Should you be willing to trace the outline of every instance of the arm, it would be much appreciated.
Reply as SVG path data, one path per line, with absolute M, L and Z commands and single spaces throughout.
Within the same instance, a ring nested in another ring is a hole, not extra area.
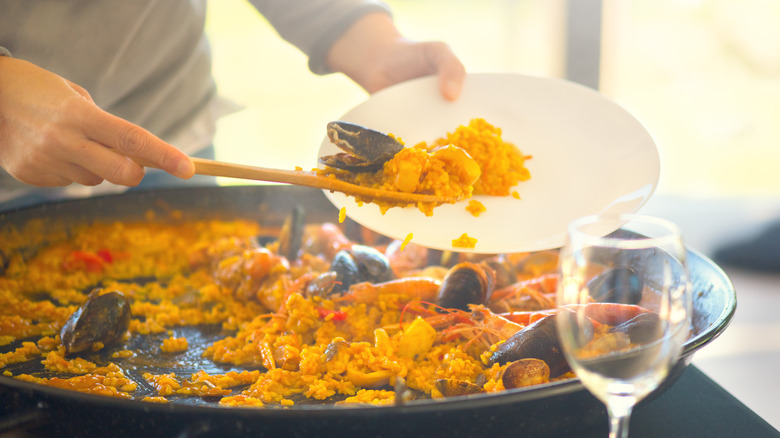
M 438 74 L 442 93 L 445 98 L 452 100 L 458 97 L 465 75 L 465 68 L 445 43 L 437 42 L 416 42 L 405 39 L 398 31 L 393 23 L 389 8 L 383 3 L 373 0 L 251 0 L 257 9 L 269 20 L 282 37 L 293 44 L 309 56 L 309 67 L 314 72 L 320 74 L 336 71 L 344 73 L 370 93 L 403 81 L 432 74 Z
M 118 184 L 130 186 L 137 185 L 143 177 L 144 169 L 128 157 L 153 165 L 182 178 L 193 176 L 194 166 L 186 155 L 139 127 L 100 109 L 84 89 L 57 75 L 26 61 L 0 55 L 0 166 L 19 181 L 36 186 L 64 186 L 74 182 L 85 185 L 96 185 L 105 180 Z
M 438 75 L 440 90 L 443 96 L 449 100 L 454 100 L 459 96 L 465 75 L 465 68 L 447 45 L 441 42 L 413 42 L 402 37 L 394 25 L 390 16 L 383 13 L 370 13 L 357 20 L 331 47 L 327 56 L 327 63 L 333 70 L 343 72 L 368 91 L 372 93 L 388 86 L 410 79 L 433 74 Z

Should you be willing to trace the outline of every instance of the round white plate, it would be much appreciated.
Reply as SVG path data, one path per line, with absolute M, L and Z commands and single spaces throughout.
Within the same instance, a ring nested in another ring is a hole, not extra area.
M 560 247 L 564 243 L 567 224 L 576 217 L 604 212 L 623 213 L 636 211 L 647 201 L 657 185 L 660 171 L 659 155 L 653 139 L 642 125 L 628 112 L 596 91 L 564 80 L 511 74 L 472 74 L 467 76 L 461 97 L 453 103 L 441 98 L 436 77 L 416 79 L 382 90 L 345 114 L 340 119 L 400 136 L 408 147 L 422 141 L 431 142 L 475 118 L 481 118 L 502 129 L 503 139 L 516 145 L 524 155 L 533 156 L 525 162 L 532 178 L 513 187 L 522 198 L 486 196 L 473 196 L 488 209 L 476 218 L 465 210 L 468 201 L 436 207 L 432 217 L 427 217 L 415 207 L 393 208 L 382 215 L 376 204 L 358 205 L 353 198 L 340 193 L 324 192 L 338 208 L 346 207 L 346 214 L 358 223 L 384 235 L 401 240 L 413 232 L 413 243 L 437 249 L 463 252 L 494 253 L 535 251 Z M 474 249 L 453 248 L 452 241 L 464 233 L 478 240 Z M 333 154 L 340 150 L 325 137 L 318 156 Z

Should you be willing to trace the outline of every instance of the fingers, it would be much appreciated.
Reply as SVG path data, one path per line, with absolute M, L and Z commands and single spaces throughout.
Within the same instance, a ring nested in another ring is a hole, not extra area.
M 145 175 L 145 171 L 143 167 L 128 157 L 117 153 L 101 144 L 85 140 L 77 147 L 72 161 L 75 167 L 70 176 L 74 182 L 85 185 L 95 185 L 105 180 L 115 184 L 130 186 L 135 186 L 139 184 Z
M 407 40 L 399 39 L 390 51 L 386 53 L 382 62 L 376 64 L 376 70 L 370 75 L 365 76 L 371 79 L 361 84 L 371 93 L 375 92 L 388 86 L 412 79 L 433 74 L 438 76 L 440 93 L 447 100 L 454 101 L 460 96 L 466 73 L 464 66 L 451 50 L 449 46 L 442 42 L 411 42 Z
M 144 169 L 133 160 L 165 170 L 177 176 L 188 178 L 194 173 L 193 163 L 184 153 L 145 130 L 99 108 L 85 89 L 55 74 L 26 61 L 2 57 L 0 73 L 0 166 L 19 181 L 36 186 L 63 186 L 74 182 L 85 185 L 94 185 L 106 180 L 117 184 L 131 186 L 137 185 L 144 176 Z
M 190 178 L 194 173 L 194 165 L 188 156 L 173 146 L 163 141 L 144 129 L 120 118 L 101 111 L 102 116 L 83 119 L 84 133 L 88 138 L 105 146 L 108 151 L 124 156 L 128 156 L 146 166 L 158 168 L 181 178 Z M 111 162 L 111 168 L 115 169 L 115 178 L 122 178 L 134 172 L 130 163 L 111 160 L 104 156 L 94 158 L 105 164 Z M 103 175 L 107 180 L 111 181 L 111 176 Z
M 465 67 L 446 44 L 439 42 L 432 42 L 425 45 L 426 57 L 432 65 L 439 79 L 440 90 L 445 99 L 452 101 L 456 100 L 460 95 L 466 74 Z

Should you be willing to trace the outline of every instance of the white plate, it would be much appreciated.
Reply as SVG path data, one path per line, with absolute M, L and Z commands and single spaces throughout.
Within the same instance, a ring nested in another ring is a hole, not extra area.
M 470 74 L 466 79 L 461 97 L 455 102 L 448 102 L 440 96 L 436 78 L 428 77 L 406 82 L 380 91 L 338 119 L 398 135 L 410 146 L 422 141 L 431 142 L 475 118 L 481 118 L 502 129 L 503 139 L 516 145 L 522 153 L 534 157 L 525 163 L 531 174 L 531 179 L 514 186 L 521 198 L 485 196 L 473 197 L 486 206 L 486 211 L 476 218 L 465 210 L 468 201 L 436 207 L 432 217 L 427 217 L 414 207 L 392 208 L 383 215 L 375 204 L 358 205 L 352 198 L 340 193 L 324 192 L 338 208 L 345 207 L 347 216 L 364 226 L 396 239 L 402 239 L 413 232 L 413 243 L 437 249 L 464 252 L 493 253 L 534 251 L 560 247 L 564 243 L 567 223 L 578 217 L 608 211 L 615 213 L 635 212 L 646 202 L 656 187 L 660 171 L 659 155 L 654 142 L 644 127 L 628 112 L 596 91 L 564 80 L 509 74 Z M 478 240 L 475 249 L 452 248 L 452 241 L 464 233 Z M 332 154 L 339 151 L 326 137 L 321 146 L 319 156 Z

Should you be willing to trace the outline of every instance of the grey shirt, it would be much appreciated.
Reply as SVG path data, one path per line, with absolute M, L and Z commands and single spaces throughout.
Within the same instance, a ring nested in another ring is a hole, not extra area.
M 56 73 L 85 88 L 100 108 L 144 127 L 169 142 L 200 117 L 216 97 L 216 87 L 211 75 L 211 57 L 204 29 L 207 0 L 0 0 L 0 53 L 26 60 Z M 350 24 L 366 13 L 378 10 L 390 12 L 382 2 L 371 0 L 251 0 L 252 4 L 264 15 L 281 36 L 309 56 L 309 69 L 318 74 L 328 73 L 324 58 L 330 46 Z M 9 175 L 0 169 L 0 188 L 17 186 Z M 195 152 L 182 147 L 188 153 Z

